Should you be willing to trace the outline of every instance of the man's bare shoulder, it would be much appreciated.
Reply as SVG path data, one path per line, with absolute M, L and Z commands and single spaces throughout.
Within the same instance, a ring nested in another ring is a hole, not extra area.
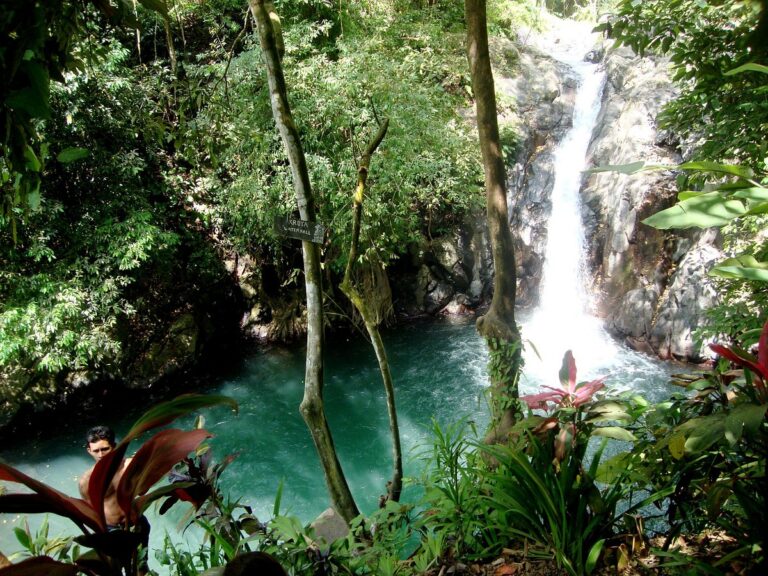
M 78 485 L 80 493 L 83 498 L 87 498 L 88 490 L 88 486 L 91 475 L 93 471 L 93 467 L 91 467 L 80 477 L 78 481 Z

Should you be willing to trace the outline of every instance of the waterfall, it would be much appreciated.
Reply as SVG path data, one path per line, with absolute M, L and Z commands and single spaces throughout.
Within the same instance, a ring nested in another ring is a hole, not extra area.
M 599 111 L 605 74 L 599 65 L 584 61 L 584 56 L 593 46 L 594 39 L 590 33 L 577 28 L 577 32 L 557 39 L 546 47 L 547 52 L 570 67 L 577 79 L 577 85 L 572 126 L 554 150 L 555 177 L 551 200 L 552 207 L 547 229 L 547 237 L 539 305 L 521 327 L 526 344 L 525 361 L 525 378 L 521 385 L 524 393 L 544 383 L 554 386 L 563 355 L 568 350 L 572 350 L 577 363 L 579 380 L 607 375 L 628 351 L 616 344 L 604 330 L 599 319 L 591 314 L 592 307 L 587 289 L 587 275 L 584 246 L 585 240 L 579 191 L 588 147 Z
M 588 24 L 562 21 L 553 34 L 535 35 L 539 49 L 569 66 L 578 81 L 572 125 L 554 151 L 555 176 L 551 199 L 552 207 L 548 226 L 539 304 L 529 317 L 522 319 L 522 334 L 525 346 L 525 367 L 520 387 L 523 394 L 537 391 L 542 384 L 556 386 L 563 355 L 568 350 L 572 350 L 576 361 L 579 381 L 606 376 L 606 386 L 616 392 L 627 390 L 641 391 L 649 399 L 664 395 L 668 388 L 663 376 L 671 371 L 664 363 L 636 352 L 612 339 L 595 315 L 587 287 L 589 279 L 585 256 L 585 240 L 580 197 L 580 188 L 589 142 L 599 114 L 605 75 L 600 65 L 586 62 L 583 57 L 594 47 L 596 39 Z

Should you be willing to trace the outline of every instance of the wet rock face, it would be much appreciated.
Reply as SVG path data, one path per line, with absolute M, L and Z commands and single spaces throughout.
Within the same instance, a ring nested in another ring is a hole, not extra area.
M 637 348 L 664 358 L 699 361 L 703 351 L 691 336 L 707 309 L 715 303 L 716 294 L 706 273 L 720 256 L 717 233 L 710 231 L 659 231 L 642 224 L 643 219 L 673 204 L 677 193 L 672 172 L 643 172 L 630 176 L 614 172 L 585 175 L 581 186 L 582 212 L 595 309 L 611 332 Z M 530 45 L 496 50 L 517 55 L 516 73 L 507 77 L 496 68 L 496 89 L 515 105 L 502 111 L 499 124 L 510 123 L 520 138 L 508 175 L 510 222 L 515 237 L 518 280 L 517 302 L 520 307 L 535 306 L 541 280 L 555 174 L 554 149 L 571 126 L 577 82 L 571 69 Z M 663 61 L 636 58 L 628 49 L 596 48 L 584 56 L 588 59 L 604 58 L 606 81 L 601 108 L 588 151 L 587 166 L 623 165 L 642 160 L 649 164 L 677 165 L 681 160 L 674 135 L 658 130 L 656 119 L 663 105 L 676 95 Z M 422 247 L 415 263 L 419 272 L 410 278 L 416 296 L 408 305 L 410 313 L 457 313 L 491 299 L 493 269 L 484 222 L 481 215 L 451 236 L 434 240 L 430 246 Z
M 642 224 L 643 219 L 675 202 L 676 194 L 673 172 L 640 172 L 630 176 L 617 173 L 598 173 L 588 177 L 581 189 L 588 250 L 588 264 L 593 273 L 593 287 L 598 312 L 605 317 L 607 328 L 636 347 L 656 353 L 661 357 L 695 361 L 701 359 L 702 349 L 692 339 L 692 332 L 699 324 L 705 310 L 715 303 L 716 295 L 707 273 L 720 254 L 717 234 L 712 231 L 660 231 Z M 658 130 L 656 119 L 664 103 L 673 98 L 675 91 L 668 77 L 666 62 L 648 58 L 640 59 L 624 48 L 608 50 L 606 54 L 606 83 L 602 105 L 588 153 L 588 161 L 591 166 L 620 165 L 644 160 L 648 164 L 674 165 L 682 161 L 673 137 Z

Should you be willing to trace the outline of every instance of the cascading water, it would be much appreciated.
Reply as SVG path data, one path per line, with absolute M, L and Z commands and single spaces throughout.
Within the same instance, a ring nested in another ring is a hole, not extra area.
M 584 57 L 593 46 L 594 38 L 587 30 L 577 27 L 566 37 L 559 37 L 557 42 L 550 42 L 546 48 L 548 53 L 570 67 L 577 79 L 572 128 L 566 134 L 554 152 L 555 176 L 551 199 L 551 215 L 548 222 L 547 237 L 539 305 L 522 324 L 523 337 L 527 343 L 525 357 L 525 374 L 521 387 L 525 393 L 543 384 L 556 385 L 556 375 L 565 352 L 571 349 L 576 360 L 579 380 L 604 376 L 614 381 L 614 389 L 632 389 L 635 377 L 643 378 L 647 373 L 658 373 L 658 364 L 616 343 L 606 332 L 599 319 L 591 313 L 591 302 L 588 294 L 584 246 L 585 242 L 579 191 L 589 143 L 599 112 L 605 75 L 600 65 L 584 61 Z M 612 377 L 621 372 L 621 383 Z

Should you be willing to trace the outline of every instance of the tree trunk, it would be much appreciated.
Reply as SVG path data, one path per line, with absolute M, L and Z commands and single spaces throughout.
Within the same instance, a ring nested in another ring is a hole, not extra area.
M 321 272 L 319 247 L 311 242 L 302 241 L 307 305 L 307 345 L 304 396 L 300 406 L 301 413 L 309 429 L 322 465 L 332 505 L 341 516 L 349 522 L 359 514 L 339 462 L 323 408 L 323 350 L 324 346 Z M 286 88 L 278 48 L 281 44 L 276 37 L 272 22 L 273 17 L 265 6 L 265 0 L 248 0 L 257 26 L 267 72 L 273 115 L 287 153 L 291 168 L 296 199 L 301 219 L 312 222 L 316 220 L 314 203 L 304 154 L 298 132 L 289 107 Z
M 371 157 L 384 137 L 388 127 L 388 120 L 384 120 L 360 161 L 357 172 L 358 176 L 353 202 L 353 231 L 348 260 L 343 280 L 339 288 L 350 300 L 362 317 L 377 358 L 386 395 L 392 440 L 393 464 L 393 478 L 387 485 L 387 494 L 382 503 L 388 500 L 398 501 L 402 488 L 402 457 L 395 401 L 394 387 L 383 341 L 378 328 L 378 318 L 368 305 L 364 297 L 355 287 L 352 280 L 352 267 L 357 258 L 362 215 L 362 208 Z
M 467 52 L 476 107 L 479 138 L 485 177 L 487 217 L 494 265 L 494 292 L 489 311 L 477 321 L 477 330 L 488 342 L 490 357 L 491 400 L 492 422 L 486 442 L 498 442 L 505 440 L 510 428 L 519 417 L 521 411 L 518 396 L 518 381 L 522 363 L 522 351 L 520 333 L 515 319 L 516 271 L 513 242 L 508 220 L 506 174 L 499 136 L 494 86 L 488 44 L 485 0 L 465 0 L 465 15 L 467 27 Z

